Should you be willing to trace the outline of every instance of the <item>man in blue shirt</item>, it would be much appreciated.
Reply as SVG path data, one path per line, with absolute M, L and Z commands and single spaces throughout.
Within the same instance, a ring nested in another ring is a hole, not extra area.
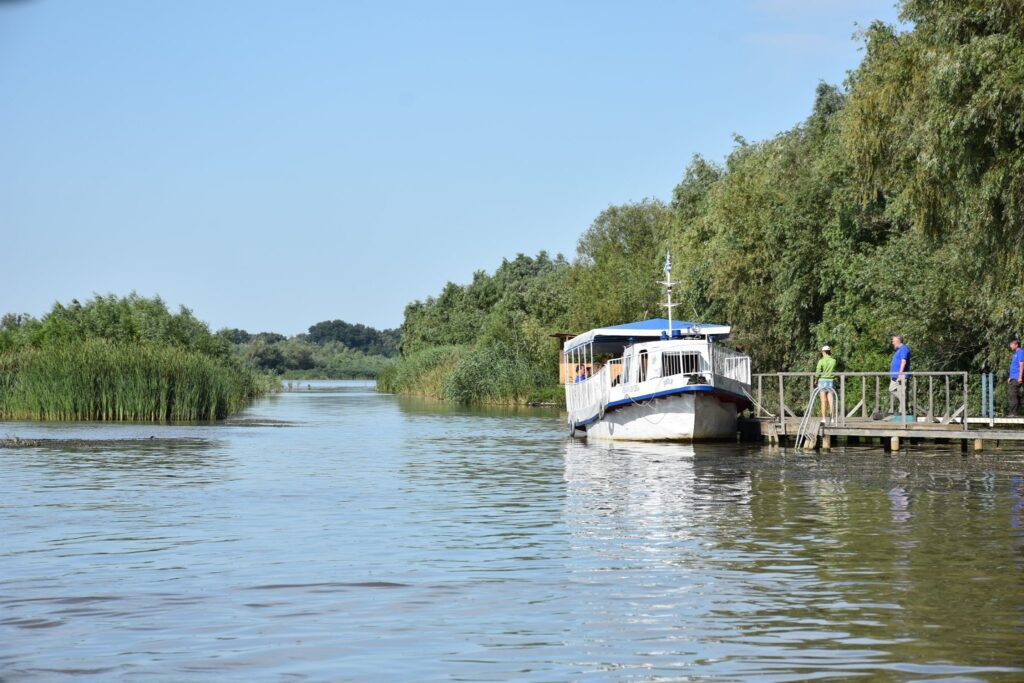
M 910 352 L 909 347 L 905 345 L 902 336 L 895 334 L 892 338 L 892 344 L 895 349 L 890 366 L 890 383 L 889 387 L 890 401 L 890 412 L 893 412 L 894 400 L 899 406 L 898 414 L 903 415 L 905 411 L 906 387 L 906 378 L 905 373 L 910 371 Z
M 1007 415 L 1009 417 L 1017 417 L 1021 406 L 1020 392 L 1022 381 L 1024 381 L 1024 349 L 1021 349 L 1020 342 L 1016 337 L 1010 341 L 1009 345 L 1012 355 L 1009 371 L 1008 386 L 1009 408 Z

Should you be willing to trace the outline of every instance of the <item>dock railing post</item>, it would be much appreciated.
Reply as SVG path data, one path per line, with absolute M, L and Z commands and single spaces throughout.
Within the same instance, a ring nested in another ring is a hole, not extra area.
M 987 373 L 981 373 L 981 417 L 987 417 L 987 411 L 988 403 L 986 391 L 987 389 Z
M 913 389 L 912 388 L 913 402 L 913 406 L 912 415 L 915 419 L 916 423 L 919 411 L 918 401 L 917 384 L 917 376 L 915 375 L 911 378 Z
M 778 373 L 777 377 L 778 379 L 779 405 L 779 414 L 780 418 L 781 434 L 783 438 L 786 433 L 785 427 L 786 423 L 784 389 L 783 373 Z
M 989 407 L 990 427 L 994 427 L 994 401 L 995 373 L 989 373 L 989 400 L 990 402 Z
M 756 411 L 755 415 L 760 417 L 763 403 L 763 390 L 762 392 L 763 385 L 762 381 L 764 376 L 758 374 L 757 383 L 757 402 Z
M 846 374 L 845 373 L 840 373 L 840 395 L 838 403 L 839 403 L 839 424 L 845 427 L 846 421 L 846 416 L 845 383 Z
M 880 412 L 880 378 L 877 374 L 875 377 L 875 412 Z
M 947 424 L 951 421 L 950 406 L 950 378 L 948 374 L 944 376 L 945 384 L 945 407 L 943 423 Z
M 867 393 L 866 394 L 867 376 L 861 377 L 862 392 L 861 401 L 862 406 L 861 408 L 862 416 L 865 420 L 868 416 L 867 411 L 866 399 Z
M 933 401 L 934 377 L 930 375 L 928 378 L 929 383 L 928 394 L 928 403 L 927 422 L 932 423 L 934 419 L 934 405 Z
M 902 387 L 901 416 L 901 428 L 905 430 L 906 426 L 907 406 L 909 398 L 907 388 L 906 375 L 904 375 L 904 383 Z
M 963 416 L 962 420 L 963 426 L 963 430 L 966 431 L 969 429 L 968 421 L 969 403 L 968 385 L 969 379 L 969 374 L 965 372 L 962 373 L 963 391 Z

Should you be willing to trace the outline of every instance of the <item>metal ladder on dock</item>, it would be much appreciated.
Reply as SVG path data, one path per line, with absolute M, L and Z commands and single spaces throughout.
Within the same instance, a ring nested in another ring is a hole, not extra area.
M 805 411 L 797 431 L 793 445 L 797 449 L 804 448 L 808 440 L 813 438 L 812 443 L 816 443 L 818 430 L 823 421 L 835 422 L 836 413 L 837 395 L 834 388 L 823 388 L 819 386 L 815 386 L 811 394 Z M 820 420 L 814 416 L 814 404 L 821 394 L 831 394 L 832 399 L 829 403 L 832 411 L 826 415 Z M 812 430 L 811 422 L 815 422 Z

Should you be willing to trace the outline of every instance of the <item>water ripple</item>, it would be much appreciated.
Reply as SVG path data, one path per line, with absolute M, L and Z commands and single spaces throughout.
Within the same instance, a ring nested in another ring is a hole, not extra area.
M 564 439 L 558 414 L 518 409 L 474 410 L 370 393 L 341 383 L 268 397 L 231 424 L 217 426 L 5 425 L 2 431 L 34 438 L 140 439 L 155 431 L 160 445 L 110 443 L 98 448 L 0 450 L 0 678 L 7 680 L 95 679 L 220 680 L 418 680 L 776 681 L 856 677 L 893 679 L 1018 680 L 1024 676 L 1024 454 L 1012 449 L 969 458 L 937 447 L 894 458 L 866 446 L 815 457 L 730 445 L 591 444 Z

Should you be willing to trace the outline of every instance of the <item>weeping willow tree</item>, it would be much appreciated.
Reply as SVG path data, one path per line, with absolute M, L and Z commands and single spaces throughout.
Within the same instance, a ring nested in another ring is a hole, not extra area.
M 1024 219 L 1024 3 L 1008 0 L 904 0 L 900 16 L 913 28 L 905 31 L 876 22 L 862 33 L 865 57 L 842 86 L 820 83 L 808 118 L 769 140 L 749 142 L 741 138 L 722 164 L 695 156 L 667 205 L 655 200 L 608 207 L 580 237 L 575 262 L 560 269 L 558 278 L 537 280 L 515 306 L 523 308 L 543 301 L 547 316 L 531 316 L 533 338 L 658 315 L 660 292 L 656 283 L 666 248 L 673 251 L 682 304 L 679 317 L 732 324 L 735 343 L 745 346 L 758 370 L 812 369 L 820 344 L 831 344 L 846 370 L 884 370 L 892 333 L 907 337 L 919 368 L 971 370 L 988 361 L 1002 363 L 1006 338 L 1022 331 Z M 477 333 L 502 298 L 504 283 L 481 272 L 470 286 L 449 285 L 439 298 L 409 306 L 405 324 L 412 334 L 406 354 L 444 345 L 493 350 L 505 340 Z M 531 354 L 516 356 L 516 363 L 540 363 L 529 383 L 555 385 L 557 350 L 545 356 L 536 343 Z M 473 400 L 473 391 L 460 391 L 459 400 Z

